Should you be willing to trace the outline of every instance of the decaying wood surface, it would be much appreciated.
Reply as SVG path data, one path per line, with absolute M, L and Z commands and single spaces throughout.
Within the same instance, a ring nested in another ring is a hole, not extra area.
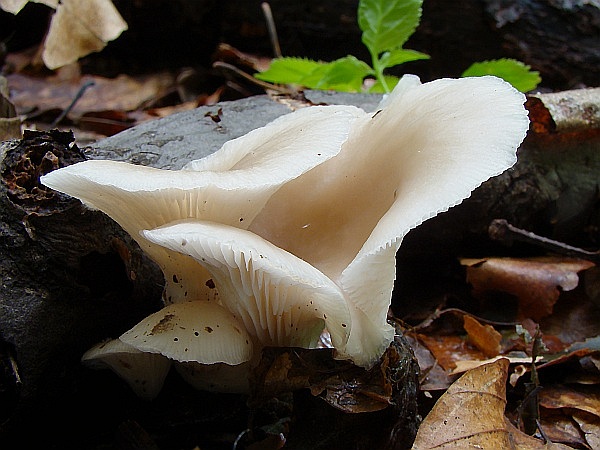
M 131 161 L 166 168 L 178 168 L 190 160 L 207 155 L 226 141 L 266 123 L 290 109 L 264 96 L 202 108 L 141 125 L 81 151 L 72 144 L 69 133 L 27 133 L 23 141 L 1 143 L 0 226 L 0 272 L 2 276 L 0 327 L 0 439 L 9 436 L 36 439 L 30 429 L 43 429 L 45 441 L 59 442 L 66 435 L 75 440 L 90 438 L 109 441 L 115 436 L 134 435 L 139 426 L 129 421 L 132 414 L 156 424 L 155 435 L 166 437 L 169 426 L 183 433 L 198 433 L 198 422 L 213 428 L 215 423 L 248 407 L 239 399 L 223 402 L 213 395 L 191 392 L 173 377 L 168 379 L 165 394 L 150 405 L 141 405 L 116 377 L 82 368 L 78 359 L 87 348 L 105 338 L 117 336 L 160 305 L 162 274 L 123 231 L 102 213 L 84 208 L 79 202 L 43 188 L 37 183 L 41 174 L 88 157 Z M 400 315 L 404 299 L 421 300 L 445 290 L 453 277 L 448 267 L 458 266 L 457 256 L 473 257 L 512 251 L 489 239 L 487 228 L 493 219 L 504 219 L 515 225 L 581 247 L 592 248 L 600 245 L 600 209 L 599 186 L 600 160 L 599 89 L 530 96 L 528 106 L 534 125 L 519 152 L 519 161 L 514 168 L 482 185 L 467 201 L 410 232 L 398 253 L 398 283 L 392 306 Z M 412 355 L 406 347 L 401 365 L 404 409 L 396 411 L 407 416 L 388 432 L 410 436 L 416 423 L 416 371 Z M 379 98 L 370 96 L 310 92 L 306 95 L 315 103 L 350 103 L 373 110 Z M 222 120 L 217 125 L 207 114 L 222 109 Z M 209 411 L 199 412 L 197 404 L 210 405 Z M 97 437 L 99 425 L 109 437 Z M 140 431 L 137 442 L 148 437 Z M 405 448 L 407 442 L 399 443 L 396 448 Z M 170 441 L 174 448 L 182 442 Z M 104 410 L 114 411 L 106 418 Z

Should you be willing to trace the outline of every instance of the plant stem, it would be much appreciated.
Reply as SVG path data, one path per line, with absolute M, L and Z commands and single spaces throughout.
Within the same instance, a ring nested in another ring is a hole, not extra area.
M 389 86 L 388 86 L 384 76 L 383 71 L 386 68 L 381 65 L 379 57 L 371 52 L 373 68 L 375 72 L 376 80 L 380 82 L 385 92 L 388 93 L 390 92 Z

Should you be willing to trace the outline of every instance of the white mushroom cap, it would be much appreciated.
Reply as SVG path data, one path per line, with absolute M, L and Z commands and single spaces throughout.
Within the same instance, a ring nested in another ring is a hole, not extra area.
M 269 198 L 282 184 L 297 177 L 338 153 L 356 119 L 366 114 L 354 106 L 332 106 L 304 108 L 283 116 L 265 126 L 226 143 L 220 150 L 205 158 L 191 163 L 184 170 L 170 171 L 112 161 L 90 160 L 54 171 L 39 179 L 44 185 L 80 199 L 87 205 L 104 212 L 122 226 L 159 265 L 165 273 L 167 302 L 198 300 L 214 300 L 214 291 L 205 286 L 209 276 L 201 267 L 187 258 L 145 241 L 139 234 L 140 230 L 153 228 L 177 220 L 191 218 L 214 221 L 242 228 L 247 227 Z M 171 282 L 174 276 L 179 282 Z
M 206 267 L 213 277 L 220 292 L 220 300 L 226 308 L 242 321 L 245 327 L 262 345 L 315 347 L 325 325 L 329 331 L 335 348 L 345 346 L 352 323 L 344 296 L 338 286 L 311 265 L 250 232 L 225 225 L 209 222 L 183 221 L 174 224 L 142 232 L 146 238 L 155 243 L 190 256 Z
M 161 390 L 171 365 L 171 361 L 157 354 L 142 352 L 117 339 L 114 339 L 94 346 L 83 355 L 82 362 L 90 368 L 109 368 L 126 381 L 135 393 L 141 398 L 148 400 L 154 399 Z
M 251 338 L 241 321 L 223 307 L 213 302 L 197 302 L 186 302 L 170 305 L 147 317 L 131 329 L 120 336 L 120 340 L 142 352 L 159 353 L 172 360 L 183 362 L 191 361 L 206 364 L 211 364 L 221 362 L 232 365 L 239 364 L 249 360 L 254 352 Z
M 303 175 L 287 183 L 273 195 L 248 229 L 276 245 L 309 262 L 340 286 L 349 304 L 353 325 L 347 351 L 358 364 L 369 366 L 391 340 L 394 332 L 385 323 L 395 276 L 395 254 L 404 236 L 417 225 L 459 203 L 485 180 L 504 171 L 516 162 L 516 149 L 525 137 L 529 121 L 524 106 L 525 96 L 500 78 L 488 77 L 437 80 L 423 85 L 415 76 L 404 76 L 390 95 L 382 101 L 380 110 L 357 121 L 340 153 Z

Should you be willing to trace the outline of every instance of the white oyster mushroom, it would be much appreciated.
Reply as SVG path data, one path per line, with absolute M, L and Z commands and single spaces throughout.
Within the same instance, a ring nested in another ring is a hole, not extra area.
M 393 338 L 393 329 L 386 320 L 395 274 L 395 253 L 409 229 L 463 201 L 482 182 L 514 165 L 517 149 L 529 126 L 523 95 L 502 80 L 492 77 L 439 80 L 423 84 L 415 76 L 405 76 L 376 112 L 370 113 L 351 107 L 311 107 L 290 114 L 223 147 L 220 151 L 179 171 L 165 171 L 107 162 L 91 161 L 61 169 L 42 178 L 44 184 L 82 199 L 87 203 L 106 212 L 134 236 L 164 270 L 169 297 L 216 303 L 242 325 L 252 339 L 254 355 L 236 367 L 247 369 L 263 345 L 314 347 L 324 327 L 329 331 L 338 356 L 364 367 L 373 366 Z M 201 349 L 192 362 L 185 363 L 191 376 L 202 372 Z M 220 295 L 212 297 L 204 284 L 212 278 Z
M 77 198 L 92 208 L 102 210 L 130 234 L 164 272 L 166 285 L 164 296 L 166 303 L 194 300 L 214 300 L 215 291 L 211 286 L 208 273 L 191 259 L 151 243 L 140 235 L 141 230 L 154 228 L 175 220 L 193 218 L 209 220 L 246 229 L 272 194 L 285 183 L 335 155 L 339 150 L 356 118 L 364 115 L 364 111 L 352 106 L 333 106 L 305 108 L 279 118 L 265 126 L 224 144 L 220 150 L 201 160 L 191 162 L 183 170 L 171 171 L 113 161 L 90 160 L 60 169 L 41 177 L 42 184 Z

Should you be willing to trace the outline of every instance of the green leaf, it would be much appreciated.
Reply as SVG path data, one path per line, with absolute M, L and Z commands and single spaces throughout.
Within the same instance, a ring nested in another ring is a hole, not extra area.
M 422 0 L 360 0 L 358 10 L 358 20 L 359 26 L 363 32 L 362 41 L 367 47 L 374 58 L 378 57 L 382 52 L 400 48 L 415 31 L 420 21 Z
M 303 86 L 313 89 L 328 90 L 335 90 L 343 92 L 361 92 L 363 80 L 367 75 L 373 74 L 373 70 L 369 65 L 353 56 L 347 56 L 328 63 L 323 63 L 300 81 Z
M 273 59 L 268 70 L 253 75 L 258 79 L 269 82 L 281 84 L 302 84 L 300 81 L 312 72 L 324 64 L 324 63 L 303 58 L 285 57 L 281 58 Z
M 522 92 L 527 92 L 533 90 L 542 81 L 538 71 L 531 71 L 529 66 L 515 59 L 503 59 L 493 60 L 474 63 L 468 69 L 463 72 L 462 77 L 476 76 L 493 75 L 501 78 L 513 85 L 514 87 Z
M 392 67 L 401 64 L 412 61 L 425 59 L 429 59 L 431 57 L 429 55 L 413 50 L 399 48 L 393 50 L 384 52 L 381 57 L 379 61 L 381 65 L 386 68 Z

